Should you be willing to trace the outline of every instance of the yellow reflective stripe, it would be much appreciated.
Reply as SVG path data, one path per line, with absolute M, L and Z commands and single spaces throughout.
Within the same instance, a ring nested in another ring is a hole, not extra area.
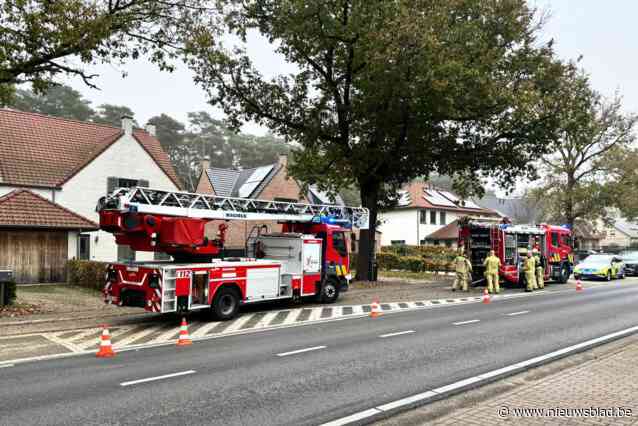
M 342 269 L 343 275 L 347 275 L 347 270 L 346 265 L 342 265 Z
M 338 276 L 342 275 L 341 270 L 341 269 L 340 265 L 336 265 L 335 269 L 336 271 L 336 275 Z

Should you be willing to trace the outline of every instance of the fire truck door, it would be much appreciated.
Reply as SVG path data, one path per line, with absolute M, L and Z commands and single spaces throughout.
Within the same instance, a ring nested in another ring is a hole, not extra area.
M 202 305 L 207 304 L 208 294 L 208 271 L 195 271 L 191 283 L 191 289 L 189 301 L 189 308 L 190 308 L 196 305 Z

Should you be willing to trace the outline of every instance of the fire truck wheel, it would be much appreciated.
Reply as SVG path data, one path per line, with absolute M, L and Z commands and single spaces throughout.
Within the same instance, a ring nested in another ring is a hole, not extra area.
M 568 282 L 570 275 L 570 270 L 569 265 L 565 263 L 561 266 L 560 270 L 559 283 L 564 284 Z
M 322 287 L 320 298 L 321 303 L 335 303 L 339 296 L 339 284 L 331 279 L 326 281 Z
M 239 297 L 238 293 L 235 289 L 228 287 L 222 287 L 216 294 L 211 306 L 211 313 L 214 318 L 222 321 L 229 320 L 235 317 L 239 309 Z

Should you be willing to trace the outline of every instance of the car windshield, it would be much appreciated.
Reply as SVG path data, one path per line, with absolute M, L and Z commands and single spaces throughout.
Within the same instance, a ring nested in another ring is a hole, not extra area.
M 621 254 L 622 259 L 626 261 L 638 262 L 638 252 L 627 252 Z
M 612 256 L 604 255 L 591 255 L 585 259 L 581 264 L 583 266 L 598 266 L 610 264 L 612 259 Z

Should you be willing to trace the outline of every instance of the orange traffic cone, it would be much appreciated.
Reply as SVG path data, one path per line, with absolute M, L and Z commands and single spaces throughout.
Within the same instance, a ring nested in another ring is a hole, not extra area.
M 192 341 L 189 335 L 187 323 L 185 318 L 183 318 L 181 323 L 178 341 L 177 342 L 177 346 L 182 346 L 191 345 Z
M 583 288 L 582 284 L 580 280 L 578 280 L 576 284 L 576 291 L 580 292 L 581 290 L 582 292 Z
M 375 318 L 381 315 L 381 310 L 380 305 L 378 299 L 374 299 L 371 305 L 370 317 L 373 318 Z
M 100 337 L 100 344 L 98 352 L 96 353 L 96 357 L 105 358 L 111 357 L 115 356 L 115 352 L 113 350 L 111 342 L 110 335 L 108 329 L 104 324 L 102 333 Z
M 483 293 L 482 302 L 482 303 L 487 304 L 489 304 L 491 301 L 489 293 L 487 288 L 485 288 Z

